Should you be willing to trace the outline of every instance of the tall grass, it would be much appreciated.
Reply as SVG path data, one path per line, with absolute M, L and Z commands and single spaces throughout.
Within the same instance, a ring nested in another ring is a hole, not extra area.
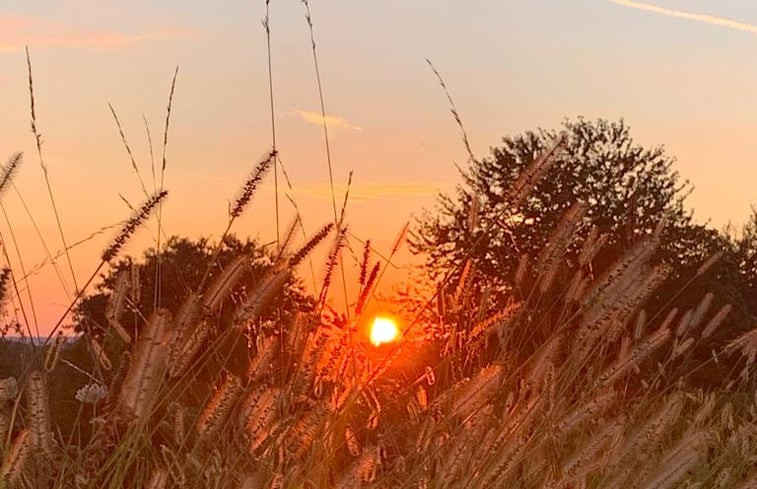
M 748 395 L 757 350 L 754 330 L 718 349 L 717 355 L 742 355 L 742 368 L 724 385 L 713 385 L 710 391 L 689 390 L 673 375 L 688 347 L 706 341 L 728 310 L 711 313 L 706 303 L 687 314 L 671 309 L 647 318 L 642 306 L 670 270 L 652 262 L 660 229 L 629 250 L 606 270 L 592 270 L 592 258 L 601 242 L 591 233 L 578 264 L 570 265 L 563 256 L 579 225 L 586 225 L 580 203 L 570 209 L 542 253 L 517 283 L 508 306 L 494 308 L 473 267 L 467 264 L 456 283 L 440 284 L 432 301 L 420 301 L 416 317 L 407 319 L 401 341 L 381 348 L 368 347 L 352 321 L 336 321 L 317 311 L 299 315 L 292 322 L 258 329 L 261 308 L 282 292 L 283 279 L 334 227 L 329 225 L 298 249 L 281 252 L 269 275 L 239 304 L 229 323 L 217 323 L 219 307 L 239 279 L 244 256 L 190 294 L 181 309 L 146 311 L 136 340 L 116 326 L 125 294 L 122 286 L 111 296 L 109 347 L 100 357 L 125 352 L 110 360 L 112 372 L 83 387 L 76 396 L 83 409 L 96 410 L 91 438 L 64 439 L 52 421 L 46 379 L 58 352 L 49 353 L 45 368 L 31 366 L 23 379 L 5 379 L 1 385 L 3 447 L 2 483 L 8 488 L 197 487 L 534 487 L 573 488 L 754 487 L 757 456 L 757 399 Z M 161 198 L 161 194 L 149 200 L 102 255 L 106 263 L 117 253 L 123 236 L 128 236 Z M 367 247 L 361 265 L 361 311 L 378 274 Z M 250 343 L 246 368 L 231 368 L 229 346 L 243 338 Z M 238 203 L 241 211 L 255 186 L 245 185 Z M 340 241 L 339 236 L 329 255 L 332 270 Z M 528 186 L 512 189 L 520 201 Z M 533 168 L 522 176 L 532 180 Z
M 105 337 L 82 333 L 94 366 L 69 365 L 88 376 L 73 399 L 51 399 L 50 377 L 64 359 L 65 342 L 59 336 L 36 351 L 20 377 L 0 380 L 0 488 L 388 488 L 757 488 L 757 397 L 753 393 L 757 347 L 757 329 L 721 345 L 710 340 L 731 309 L 710 310 L 711 295 L 692 311 L 678 311 L 673 303 L 647 315 L 644 306 L 672 270 L 653 260 L 665 222 L 603 270 L 592 262 L 608 238 L 596 229 L 580 244 L 577 230 L 590 225 L 583 202 L 571 207 L 535 260 L 524 255 L 515 277 L 506 277 L 507 300 L 497 301 L 470 261 L 433 287 L 429 297 L 414 296 L 401 304 L 402 336 L 396 343 L 373 348 L 360 327 L 378 284 L 406 232 L 406 226 L 383 267 L 365 241 L 354 304 L 337 313 L 328 306 L 328 290 L 348 235 L 343 211 L 337 214 L 328 131 L 309 3 L 304 0 L 317 80 L 335 219 L 295 248 L 294 229 L 303 228 L 300 216 L 283 236 L 277 226 L 277 249 L 268 272 L 254 286 L 235 295 L 250 258 L 241 253 L 220 271 L 206 270 L 174 311 L 160 306 L 160 266 L 156 267 L 154 307 L 136 311 L 136 328 L 121 325 L 123 310 L 135 307 L 134 290 L 140 286 L 139 264 L 119 277 L 106 309 Z M 158 214 L 158 255 L 160 251 L 160 206 L 165 198 L 164 175 L 174 76 L 167 112 L 159 177 L 152 162 L 154 193 L 148 194 L 115 112 L 111 107 L 123 142 L 147 199 L 102 254 L 100 266 L 74 296 L 49 341 L 99 272 L 120 254 L 122 246 L 154 212 Z M 311 252 L 331 236 L 332 242 L 313 310 L 264 322 L 262 311 L 285 293 L 285 284 Z M 505 191 L 508 204 L 497 222 L 478 223 L 478 204 L 471 204 L 469 229 L 505 226 L 558 155 L 564 142 L 559 139 Z M 705 390 L 686 387 L 692 367 L 688 352 L 702 345 L 712 349 L 713 358 L 693 371 L 728 355 L 738 359 L 738 369 Z M 230 211 L 223 238 L 246 208 L 271 166 L 274 170 L 278 215 L 278 154 L 274 135 L 272 148 L 244 183 Z M 70 434 L 56 424 L 55 400 L 76 404 L 78 412 Z M 0 273 L 2 296 L 21 294 L 12 270 Z M 10 183 L 22 156 L 16 154 L 0 172 L 0 191 Z M 272 129 L 275 133 L 269 14 L 264 23 L 268 42 Z M 447 94 L 470 157 L 474 159 L 462 122 L 442 78 L 432 66 Z M 577 261 L 566 260 L 566 250 L 575 245 L 583 247 Z M 243 366 L 233 355 L 245 345 Z M 695 275 L 707 274 L 711 259 Z M 233 302 L 233 314 L 220 313 Z M 213 267 L 224 240 L 216 247 Z

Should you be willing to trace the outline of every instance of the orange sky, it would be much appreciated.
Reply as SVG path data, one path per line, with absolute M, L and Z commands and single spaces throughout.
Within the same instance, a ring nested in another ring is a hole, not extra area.
M 454 163 L 465 163 L 466 155 L 444 97 L 424 59 L 431 58 L 443 74 L 459 108 L 476 153 L 483 156 L 502 136 L 539 126 L 556 127 L 565 116 L 626 118 L 641 144 L 664 144 L 678 159 L 677 170 L 697 187 L 690 200 L 697 218 L 721 226 L 730 221 L 743 222 L 754 202 L 757 100 L 752 94 L 757 83 L 757 27 L 757 5 L 746 0 L 715 4 L 706 0 L 638 2 L 623 0 L 509 1 L 477 0 L 462 8 L 460 3 L 435 0 L 366 2 L 338 0 L 314 3 L 313 10 L 338 194 L 342 195 L 349 170 L 355 171 L 348 214 L 354 233 L 387 253 L 404 222 L 433 203 L 435 191 L 450 189 L 458 181 Z M 201 1 L 129 2 L 128 8 L 91 0 L 4 1 L 0 9 L 0 156 L 23 150 L 27 157 L 16 182 L 51 250 L 61 249 L 30 131 L 23 45 L 31 46 L 40 132 L 44 135 L 44 153 L 67 240 L 72 243 L 129 215 L 119 193 L 135 204 L 143 197 L 106 104 L 115 106 L 144 175 L 149 175 L 150 162 L 142 118 L 148 118 L 158 153 L 167 94 L 174 65 L 180 65 L 168 151 L 167 184 L 171 194 L 164 214 L 168 234 L 217 236 L 224 228 L 228 203 L 254 163 L 270 146 L 270 121 L 264 32 L 260 24 L 265 3 L 236 0 L 217 5 Z M 331 219 L 331 201 L 309 39 L 300 1 L 272 1 L 273 70 L 279 148 L 309 231 Z M 45 266 L 30 279 L 41 331 L 56 321 L 67 299 L 51 267 Z M 26 269 L 33 269 L 46 255 L 14 190 L 2 196 Z M 234 230 L 269 241 L 274 235 L 273 192 L 269 181 Z M 106 231 L 71 252 L 79 281 L 89 276 L 113 231 Z M 136 252 L 150 241 L 147 230 L 126 250 Z M 7 244 L 11 229 L 3 218 L 0 229 Z M 14 249 L 8 248 L 15 271 L 21 268 Z M 282 197 L 283 223 L 292 213 Z M 401 280 L 403 271 L 394 271 L 388 282 Z

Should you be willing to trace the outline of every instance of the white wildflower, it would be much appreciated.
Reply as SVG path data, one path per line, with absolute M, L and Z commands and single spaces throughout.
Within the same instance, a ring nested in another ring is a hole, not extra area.
M 4 379 L 0 379 L 0 402 L 7 401 L 15 398 L 18 391 L 18 387 L 16 379 L 13 377 L 9 377 Z
M 89 403 L 96 404 L 108 395 L 108 389 L 103 385 L 95 383 L 90 383 L 80 388 L 75 395 L 76 399 L 83 403 Z

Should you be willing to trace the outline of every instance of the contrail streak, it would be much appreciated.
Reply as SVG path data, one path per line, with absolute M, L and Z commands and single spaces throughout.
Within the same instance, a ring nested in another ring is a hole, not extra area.
M 757 34 L 757 25 L 746 23 L 723 17 L 706 14 L 676 10 L 633 0 L 606 0 L 612 3 L 631 8 L 659 14 L 718 26 L 750 33 Z

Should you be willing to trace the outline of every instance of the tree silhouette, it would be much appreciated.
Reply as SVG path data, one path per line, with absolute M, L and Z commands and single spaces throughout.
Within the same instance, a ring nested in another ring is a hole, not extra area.
M 226 238 L 216 254 L 214 246 L 206 239 L 191 240 L 186 238 L 170 237 L 160 255 L 153 249 L 147 250 L 140 261 L 128 257 L 118 262 L 102 279 L 97 292 L 85 298 L 76 309 L 73 328 L 78 332 L 88 332 L 97 337 L 103 336 L 110 328 L 106 310 L 108 302 L 117 291 L 121 279 L 126 281 L 125 299 L 119 321 L 128 333 L 135 333 L 155 306 L 156 277 L 160 279 L 160 307 L 176 312 L 190 293 L 198 291 L 206 272 L 210 272 L 206 283 L 211 282 L 215 275 L 233 260 L 245 255 L 249 264 L 242 278 L 222 306 L 218 319 L 220 326 L 229 322 L 235 304 L 248 292 L 256 286 L 272 268 L 275 257 L 274 251 L 249 240 L 244 242 L 232 236 Z M 312 307 L 312 299 L 306 295 L 299 282 L 292 274 L 282 289 L 265 309 L 260 321 L 278 318 L 278 314 L 292 315 Z
M 714 311 L 728 303 L 734 308 L 716 338 L 731 338 L 752 327 L 757 309 L 755 298 L 757 233 L 757 216 L 738 240 L 694 222 L 684 203 L 692 187 L 673 170 L 674 159 L 667 155 L 663 147 L 645 148 L 634 142 L 626 122 L 581 119 L 564 121 L 561 132 L 541 129 L 503 138 L 501 147 L 492 148 L 490 156 L 472 162 L 462 173 L 463 181 L 452 195 L 439 195 L 436 212 L 426 212 L 418 221 L 411 238 L 412 251 L 425 257 L 427 271 L 436 280 L 454 270 L 450 287 L 457 283 L 463 270 L 473 270 L 477 279 L 468 281 L 475 286 L 486 289 L 492 299 L 502 302 L 520 293 L 513 285 L 520 265 L 535 263 L 569 209 L 578 202 L 585 202 L 586 210 L 576 229 L 576 238 L 566 254 L 566 275 L 555 278 L 564 290 L 571 278 L 567 273 L 576 268 L 581 242 L 593 231 L 605 235 L 607 240 L 593 260 L 592 268 L 603 271 L 626 250 L 653 233 L 657 225 L 664 219 L 660 243 L 654 262 L 670 264 L 672 273 L 644 307 L 653 315 L 662 308 L 676 306 L 683 312 L 696 307 L 708 291 L 716 294 L 709 310 Z M 550 148 L 555 148 L 555 141 L 562 141 L 547 172 L 534 184 L 527 197 L 514 208 L 509 190 L 521 175 Z M 699 266 L 716 253 L 721 258 L 704 273 L 698 273 Z M 703 383 L 718 374 L 717 369 L 699 370 Z M 702 347 L 691 354 L 707 360 L 712 352 Z M 526 282 L 535 267 L 521 267 L 526 271 Z
M 250 352 L 248 345 L 263 332 L 270 332 L 289 322 L 298 313 L 313 309 L 313 299 L 305 293 L 298 279 L 291 272 L 280 289 L 267 300 L 254 324 L 248 324 L 241 328 L 232 328 L 236 305 L 269 277 L 274 268 L 276 257 L 274 250 L 249 240 L 243 242 L 230 235 L 218 249 L 206 239 L 169 238 L 159 256 L 154 249 L 147 250 L 139 261 L 129 257 L 120 261 L 104 276 L 97 293 L 85 298 L 75 310 L 74 330 L 83 334 L 82 339 L 102 345 L 114 365 L 112 372 L 117 371 L 122 352 L 128 349 L 122 337 L 124 333 L 135 339 L 156 306 L 156 276 L 160 279 L 160 307 L 178 315 L 186 299 L 193 293 L 202 293 L 201 287 L 213 283 L 213 279 L 233 261 L 243 257 L 246 263 L 241 275 L 220 305 L 212 311 L 211 326 L 215 331 L 229 331 L 228 335 L 222 335 L 224 344 L 214 345 L 215 351 L 222 351 L 224 358 L 211 357 L 203 370 L 211 371 L 214 363 L 224 364 L 232 371 L 245 365 Z M 119 303 L 121 310 L 115 322 L 112 311 L 113 303 Z M 119 293 L 124 297 L 121 301 L 116 300 Z M 90 356 L 94 358 L 94 352 L 90 346 Z M 99 372 L 106 378 L 109 372 Z M 118 335 L 119 325 L 123 333 Z
M 86 408 L 80 412 L 82 405 L 75 398 L 76 391 L 89 383 L 108 384 L 118 373 L 123 351 L 130 349 L 115 332 L 108 318 L 109 306 L 121 288 L 125 287 L 123 305 L 118 321 L 128 335 L 134 339 L 154 308 L 156 270 L 160 275 L 161 307 L 176 312 L 190 293 L 198 290 L 205 274 L 209 269 L 208 284 L 230 261 L 246 256 L 248 267 L 213 319 L 218 330 L 230 327 L 234 306 L 272 271 L 276 256 L 273 250 L 249 240 L 243 242 L 232 236 L 227 237 L 217 253 L 214 245 L 205 238 L 193 240 L 171 236 L 159 256 L 153 248 L 145 252 L 141 259 L 127 257 L 115 264 L 108 273 L 104 274 L 96 292 L 84 298 L 76 308 L 72 330 L 82 334 L 61 347 L 60 360 L 49 374 L 55 419 L 64 436 L 74 435 L 86 439 L 92 433 L 88 421 L 94 413 Z M 221 350 L 229 355 L 224 359 L 213 359 L 203 370 L 212 371 L 216 361 L 231 371 L 248 364 L 248 342 L 263 330 L 290 323 L 290 319 L 299 312 L 312 310 L 314 300 L 307 295 L 294 275 L 290 275 L 281 290 L 273 294 L 256 324 L 249 325 L 247 330 L 229 337 Z M 8 376 L 20 377 L 34 353 L 29 343 L 0 341 L 0 378 Z M 94 358 L 90 339 L 103 346 L 114 367 L 105 372 Z M 198 382 L 211 381 L 200 374 Z
M 745 285 L 745 294 L 747 302 L 751 305 L 753 313 L 757 316 L 757 207 L 753 207 L 749 221 L 745 225 L 740 235 L 735 240 L 737 252 L 739 257 L 739 267 L 741 275 Z
M 565 212 L 578 200 L 588 204 L 587 219 L 610 237 L 604 252 L 622 249 L 651 232 L 664 215 L 667 220 L 664 242 L 675 242 L 677 230 L 691 226 L 691 218 L 684 208 L 684 200 L 690 189 L 688 182 L 682 182 L 672 167 L 674 160 L 667 155 L 662 147 L 646 149 L 635 143 L 625 122 L 591 121 L 579 119 L 563 123 L 564 143 L 547 174 L 540 179 L 526 201 L 519 207 L 515 216 L 509 213 L 510 202 L 505 201 L 505 192 L 525 169 L 553 144 L 558 136 L 556 131 L 539 129 L 503 139 L 503 146 L 491 149 L 491 156 L 475 161 L 463 173 L 464 184 L 458 186 L 454 196 L 440 194 L 436 213 L 426 213 L 420 218 L 412 240 L 414 252 L 426 254 L 433 270 L 461 264 L 466 253 L 473 249 L 472 259 L 478 270 L 494 280 L 513 275 L 523 254 L 533 257 L 542 249 Z M 471 213 L 476 214 L 478 225 L 470 229 Z

